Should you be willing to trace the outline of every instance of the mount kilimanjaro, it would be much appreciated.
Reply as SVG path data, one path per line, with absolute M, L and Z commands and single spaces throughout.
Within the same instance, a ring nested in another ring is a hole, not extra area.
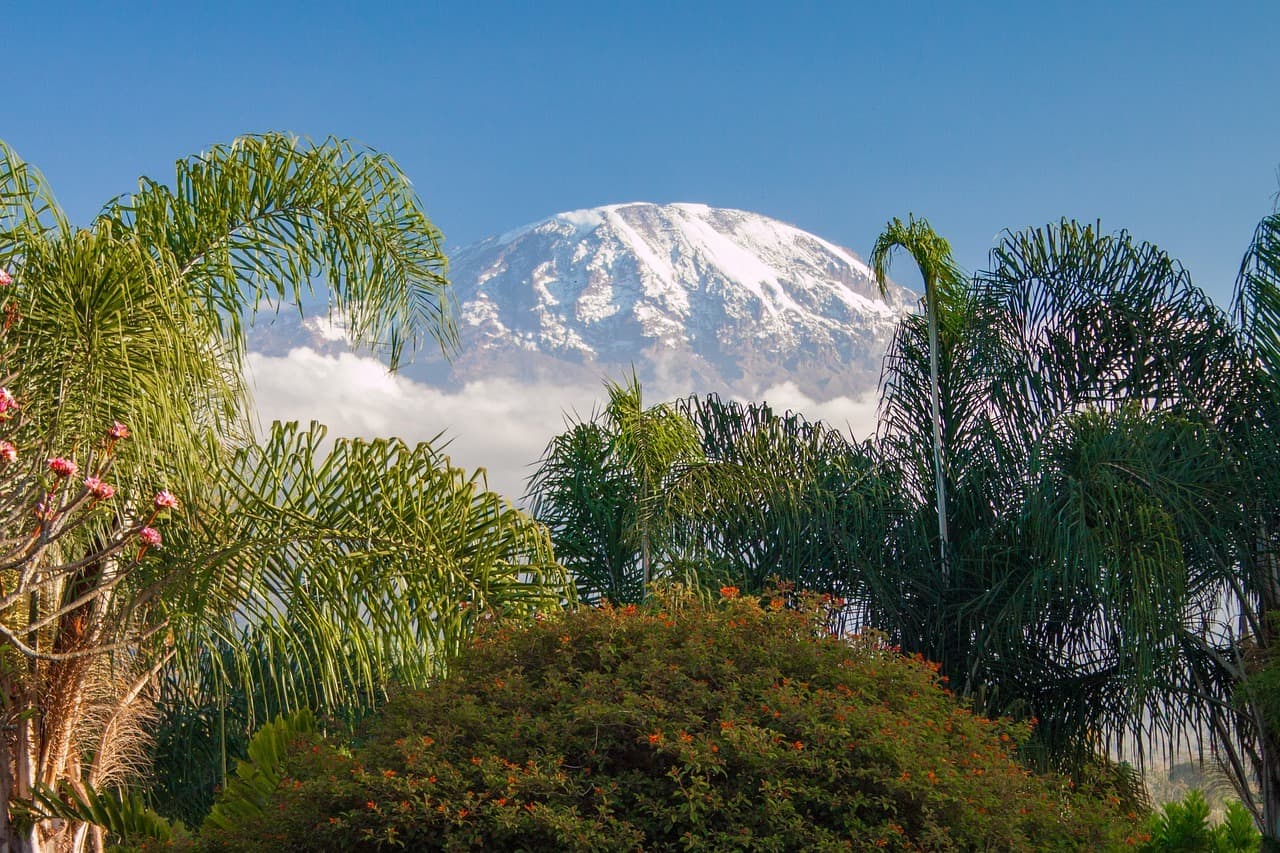
M 524 382 L 585 383 L 598 390 L 602 376 L 618 377 L 634 367 L 642 380 L 669 394 L 713 391 L 748 398 L 787 381 L 813 400 L 866 394 L 877 386 L 883 354 L 899 318 L 914 302 L 914 294 L 891 283 L 882 299 L 869 267 L 851 251 L 792 226 L 755 213 L 690 204 L 629 203 L 563 213 L 452 252 L 450 264 L 461 346 L 451 362 L 425 351 L 402 370 L 405 377 L 452 390 L 479 379 L 505 378 Z M 280 326 L 256 339 L 253 349 L 277 355 L 298 344 L 329 353 L 343 348 L 341 324 L 312 318 L 287 334 Z
M 634 367 L 650 403 L 695 393 L 770 402 L 776 410 L 794 409 L 865 436 L 875 427 L 875 396 L 883 355 L 899 318 L 915 304 L 914 294 L 893 284 L 881 299 L 870 269 L 854 253 L 794 227 L 757 214 L 690 204 L 661 205 L 636 203 L 563 213 L 449 253 L 460 346 L 451 362 L 426 349 L 393 377 L 367 353 L 349 351 L 341 317 L 299 319 L 296 311 L 260 318 L 251 335 L 249 362 L 260 420 L 321 420 L 334 435 L 397 436 L 413 441 L 446 435 L 451 456 L 464 468 L 486 467 L 492 487 L 514 498 L 523 493 L 525 479 L 551 437 L 564 429 L 565 412 L 590 413 L 604 397 L 602 379 L 622 380 Z

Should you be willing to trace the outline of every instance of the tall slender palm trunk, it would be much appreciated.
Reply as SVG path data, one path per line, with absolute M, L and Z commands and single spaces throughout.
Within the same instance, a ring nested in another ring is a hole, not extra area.
M 927 296 L 925 308 L 928 322 L 929 340 L 931 413 L 934 447 L 935 486 L 939 533 L 940 565 L 945 578 L 950 575 L 946 492 L 944 474 L 942 424 L 940 404 L 939 354 L 937 314 L 935 295 L 930 291 Z M 925 290 L 933 291 L 932 281 Z

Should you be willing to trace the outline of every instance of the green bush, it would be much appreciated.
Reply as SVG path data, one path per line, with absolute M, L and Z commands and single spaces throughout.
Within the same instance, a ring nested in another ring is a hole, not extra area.
M 1214 824 L 1210 820 L 1211 810 L 1202 793 L 1194 788 L 1182 800 L 1167 803 L 1149 819 L 1148 832 L 1150 838 L 1138 848 L 1145 853 L 1173 853 L 1177 851 L 1189 853 L 1253 853 L 1259 849 L 1261 837 L 1250 814 L 1238 800 L 1228 804 L 1221 822 Z
M 463 655 L 452 675 L 426 691 L 401 693 L 384 708 L 357 742 L 342 748 L 311 735 L 295 742 L 282 767 L 286 777 L 260 812 L 223 827 L 207 826 L 199 842 L 207 850 L 337 851 L 388 850 L 582 850 L 1101 849 L 1133 842 L 1134 816 L 1122 817 L 1116 802 L 1074 792 L 1064 780 L 1033 775 L 1016 761 L 1014 750 L 1029 734 L 1029 726 L 979 718 L 945 692 L 931 663 L 906 658 L 871 635 L 844 642 L 824 635 L 824 610 L 815 601 L 743 600 L 728 588 L 714 605 L 667 594 L 648 608 L 583 609 L 527 626 L 494 626 Z

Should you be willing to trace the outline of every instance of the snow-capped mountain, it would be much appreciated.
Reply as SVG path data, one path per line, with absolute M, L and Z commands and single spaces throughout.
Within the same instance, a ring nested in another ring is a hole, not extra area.
M 881 299 L 870 268 L 852 252 L 792 226 L 754 213 L 695 205 L 633 203 L 563 213 L 467 247 L 452 255 L 450 277 L 455 286 L 461 347 L 452 366 L 427 357 L 406 374 L 456 384 L 482 376 L 536 379 L 615 375 L 634 365 L 641 378 L 688 385 L 693 390 L 745 395 L 790 380 L 809 396 L 862 393 L 876 386 L 883 353 L 897 321 L 912 300 L 909 292 L 895 286 Z
M 586 415 L 603 397 L 602 379 L 622 379 L 634 366 L 649 402 L 708 392 L 795 409 L 866 435 L 874 422 L 875 396 L 883 355 L 900 316 L 915 306 L 914 294 L 892 284 L 882 299 L 868 266 L 849 250 L 761 214 L 689 204 L 634 203 L 564 213 L 448 253 L 461 347 L 449 362 L 427 347 L 391 378 L 375 360 L 348 351 L 340 318 L 299 320 L 296 311 L 258 319 L 250 344 L 259 411 L 264 420 L 318 418 L 342 435 L 398 435 L 416 440 L 445 432 L 456 460 L 469 467 L 485 465 L 502 491 L 518 496 L 529 465 L 563 424 L 566 410 Z

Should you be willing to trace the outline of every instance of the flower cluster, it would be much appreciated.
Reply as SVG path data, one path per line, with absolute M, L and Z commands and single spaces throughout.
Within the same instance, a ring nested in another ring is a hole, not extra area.
M 114 496 L 115 492 L 114 487 L 104 482 L 99 477 L 91 476 L 85 479 L 83 484 L 86 490 L 97 500 L 107 500 Z
M 47 468 L 59 484 L 37 500 L 33 508 L 33 513 L 37 521 L 36 533 L 49 530 L 52 523 L 61 516 L 73 511 L 80 501 L 88 497 L 90 507 L 115 498 L 117 491 L 116 487 L 103 479 L 103 474 L 108 467 L 117 442 L 130 437 L 131 433 L 128 425 L 116 420 L 106 432 L 98 469 L 82 479 L 83 491 L 75 494 L 68 492 L 58 493 L 62 483 L 76 477 L 80 467 L 73 459 L 62 456 L 54 456 L 46 461 Z M 163 540 L 161 533 L 153 525 L 160 513 L 178 508 L 179 501 L 171 491 L 162 488 L 153 495 L 151 514 L 135 530 L 140 546 L 136 556 L 139 560 L 148 549 L 161 547 Z M 0 388 L 0 421 L 18 406 L 13 394 L 6 388 Z M 17 446 L 9 440 L 0 440 L 0 464 L 9 464 L 18 460 Z

